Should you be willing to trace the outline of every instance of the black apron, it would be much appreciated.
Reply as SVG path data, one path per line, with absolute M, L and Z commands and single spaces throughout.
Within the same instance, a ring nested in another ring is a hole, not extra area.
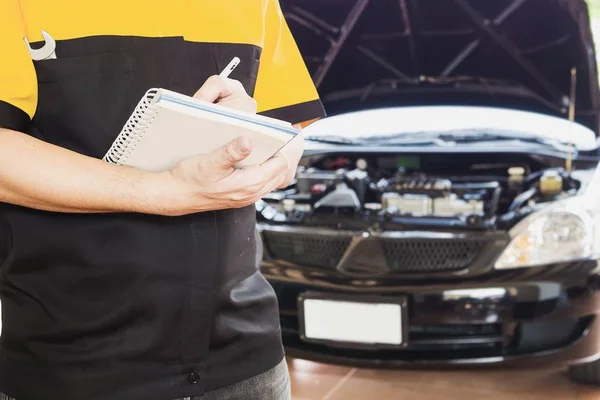
M 46 212 L 2 204 L 0 223 L 6 233 L 0 240 L 4 256 L 0 286 L 5 324 L 0 345 L 0 390 L 20 400 L 111 399 L 164 399 L 200 395 L 206 391 L 242 380 L 277 365 L 282 356 L 276 298 L 269 284 L 258 271 L 254 207 L 174 217 L 134 214 L 74 214 Z M 255 46 L 230 44 L 188 43 L 182 38 L 94 37 L 62 42 L 55 60 L 35 61 L 39 85 L 39 106 L 28 134 L 39 139 L 96 158 L 102 158 L 143 94 L 150 88 L 165 88 L 192 96 L 210 75 L 218 74 L 235 55 L 243 61 L 230 77 L 241 81 L 250 96 L 254 91 L 261 49 Z M 219 132 L 199 132 L 210 136 Z

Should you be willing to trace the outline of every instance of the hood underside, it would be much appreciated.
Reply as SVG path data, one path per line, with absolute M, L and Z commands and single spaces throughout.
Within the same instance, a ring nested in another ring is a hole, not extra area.
M 541 112 L 568 118 L 571 99 L 574 99 L 574 119 L 598 133 L 599 99 L 595 54 L 587 6 L 582 0 L 281 0 L 283 10 L 329 114 L 393 105 L 485 105 Z

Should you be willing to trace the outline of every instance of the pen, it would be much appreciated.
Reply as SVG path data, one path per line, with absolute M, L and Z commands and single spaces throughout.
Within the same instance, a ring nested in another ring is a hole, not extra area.
M 230 62 L 219 75 L 220 76 L 224 78 L 228 78 L 231 73 L 237 66 L 240 62 L 240 60 L 238 57 L 234 57 Z

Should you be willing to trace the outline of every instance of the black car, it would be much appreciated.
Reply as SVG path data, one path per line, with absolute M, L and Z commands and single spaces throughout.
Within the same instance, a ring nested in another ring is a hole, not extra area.
M 362 366 L 568 365 L 575 380 L 600 384 L 600 181 L 598 134 L 600 105 L 594 48 L 587 7 L 583 0 L 282 0 L 283 9 L 330 116 L 306 128 L 307 150 L 292 186 L 270 194 L 257 204 L 257 218 L 263 245 L 262 270 L 278 295 L 284 343 L 290 356 Z

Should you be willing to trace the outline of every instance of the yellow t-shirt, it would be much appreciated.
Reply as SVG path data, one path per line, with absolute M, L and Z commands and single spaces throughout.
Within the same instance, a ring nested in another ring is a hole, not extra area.
M 0 52 L 2 59 L 0 74 L 0 126 L 26 131 L 29 120 L 36 117 L 36 112 L 43 102 L 65 102 L 65 108 L 72 103 L 79 103 L 82 96 L 70 85 L 89 85 L 85 95 L 95 98 L 95 102 L 85 101 L 87 108 L 94 107 L 97 114 L 105 107 L 99 103 L 117 95 L 115 85 L 98 86 L 91 82 L 94 77 L 129 70 L 130 76 L 126 79 L 136 81 L 141 86 L 157 83 L 169 84 L 168 79 L 161 79 L 159 70 L 144 79 L 142 71 L 153 67 L 154 62 L 148 62 L 154 49 L 154 57 L 164 58 L 183 65 L 165 67 L 165 59 L 155 66 L 168 70 L 166 75 L 189 74 L 185 68 L 193 70 L 201 59 L 205 73 L 191 74 L 190 86 L 173 84 L 171 88 L 189 92 L 202 86 L 200 79 L 223 68 L 234 55 L 243 59 L 238 71 L 231 76 L 241 80 L 257 101 L 259 112 L 298 124 L 324 115 L 317 92 L 283 16 L 277 0 L 245 0 L 223 1 L 180 0 L 172 1 L 122 0 L 86 1 L 64 0 L 1 0 L 0 5 Z M 44 45 L 42 31 L 47 32 L 56 42 L 56 60 L 33 61 L 24 39 L 28 40 L 34 49 Z M 43 129 L 47 118 L 69 118 L 67 109 L 38 115 Z M 45 90 L 48 83 L 60 84 L 65 90 Z M 122 84 L 117 93 L 122 93 L 139 85 Z M 123 122 L 124 113 L 109 112 L 107 117 L 116 116 Z M 217 69 L 206 68 L 208 57 Z M 134 104 L 121 101 L 117 106 L 128 107 Z M 82 105 L 69 113 L 87 109 Z M 52 138 L 59 132 L 49 134 Z

